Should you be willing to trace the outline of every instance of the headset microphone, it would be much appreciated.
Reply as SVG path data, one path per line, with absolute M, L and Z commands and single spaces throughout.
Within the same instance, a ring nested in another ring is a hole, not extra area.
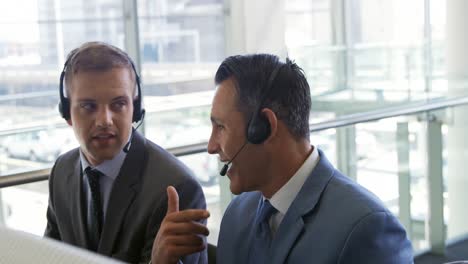
M 133 139 L 135 131 L 138 129 L 143 122 L 145 115 L 145 111 L 143 108 L 141 114 L 141 119 L 139 124 L 135 127 L 137 128 L 132 128 L 132 130 L 131 135 L 129 140 L 124 147 L 123 150 L 126 153 L 128 153 L 129 149 L 130 149 L 131 143 Z
M 246 145 L 248 142 L 248 141 L 244 143 L 242 147 L 241 147 L 230 161 L 224 165 L 220 172 L 221 177 L 222 176 L 225 176 L 229 167 L 229 166 L 241 151 Z

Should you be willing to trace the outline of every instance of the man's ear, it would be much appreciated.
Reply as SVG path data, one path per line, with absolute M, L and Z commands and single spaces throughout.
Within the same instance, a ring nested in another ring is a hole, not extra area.
M 69 126 L 72 126 L 72 122 L 71 117 L 65 121 L 67 122 Z
M 278 128 L 278 120 L 276 115 L 272 110 L 268 108 L 263 108 L 265 109 L 262 109 L 261 113 L 269 123 L 270 125 L 270 134 L 268 137 L 265 141 L 265 142 L 268 141 L 277 136 Z

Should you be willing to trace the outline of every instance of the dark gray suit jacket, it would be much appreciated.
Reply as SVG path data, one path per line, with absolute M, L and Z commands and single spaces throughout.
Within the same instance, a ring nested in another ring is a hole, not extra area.
M 412 248 L 404 229 L 395 217 L 388 211 L 377 197 L 333 168 L 320 150 L 320 160 L 286 213 L 273 239 L 268 258 L 270 264 L 289 263 L 317 263 L 324 264 L 349 263 L 364 264 L 368 263 L 391 264 L 404 264 L 413 263 Z M 218 243 L 217 263 L 249 263 L 248 259 L 255 257 L 255 252 L 250 252 L 254 225 L 254 219 L 262 197 L 261 192 L 251 192 L 241 194 L 233 200 L 226 211 L 222 220 Z
M 178 192 L 180 201 L 180 209 L 198 208 L 205 209 L 206 205 L 203 191 L 190 170 L 171 154 L 145 138 L 136 131 L 130 148 L 119 174 L 114 182 L 109 199 L 106 218 L 97 252 L 101 254 L 132 263 L 146 263 L 150 260 L 153 241 L 167 210 L 167 197 L 166 188 L 170 185 L 174 186 Z M 83 248 L 89 248 L 86 222 L 85 199 L 83 194 L 79 153 L 79 149 L 74 149 L 58 158 L 52 170 L 49 180 L 49 204 L 47 212 L 48 223 L 45 232 L 46 236 Z M 185 263 L 207 263 L 207 258 L 206 250 L 181 259 Z

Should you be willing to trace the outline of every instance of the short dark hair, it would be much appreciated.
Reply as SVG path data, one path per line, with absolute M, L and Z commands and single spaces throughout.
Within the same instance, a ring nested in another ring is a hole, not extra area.
M 311 99 L 309 86 L 302 69 L 295 63 L 288 59 L 282 63 L 277 56 L 269 54 L 252 54 L 250 55 L 239 55 L 228 57 L 222 62 L 217 71 L 215 77 L 215 84 L 218 85 L 231 77 L 234 81 L 237 93 L 237 104 L 238 108 L 243 114 L 246 120 L 249 121 L 254 113 L 266 107 L 269 108 L 276 114 L 278 119 L 283 121 L 286 125 L 290 133 L 297 138 L 304 138 L 309 139 L 309 117 L 311 106 Z M 270 81 L 271 77 L 275 79 Z M 274 75 L 274 71 L 278 72 Z M 267 87 L 271 83 L 271 87 Z
M 65 74 L 65 81 L 66 87 L 71 87 L 69 85 L 73 75 L 79 72 L 88 72 L 92 71 L 103 72 L 116 68 L 127 68 L 131 73 L 131 74 L 136 82 L 136 79 L 133 62 L 129 56 L 129 55 L 119 48 L 107 43 L 101 42 L 87 42 L 70 52 L 67 57 L 67 62 Z

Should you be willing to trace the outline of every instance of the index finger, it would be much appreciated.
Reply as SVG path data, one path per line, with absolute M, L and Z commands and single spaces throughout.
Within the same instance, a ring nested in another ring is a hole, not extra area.
M 168 220 L 178 223 L 183 222 L 195 221 L 199 221 L 208 218 L 210 215 L 209 211 L 202 209 L 186 209 L 188 210 L 184 210 L 177 212 L 176 212 L 168 216 Z

